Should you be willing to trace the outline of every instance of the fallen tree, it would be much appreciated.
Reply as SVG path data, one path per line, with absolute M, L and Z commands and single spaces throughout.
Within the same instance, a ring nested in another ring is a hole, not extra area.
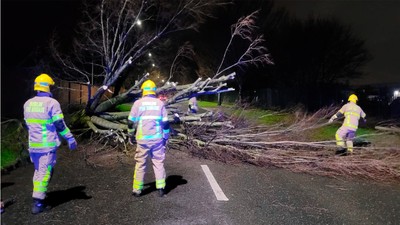
M 169 77 L 157 88 L 157 94 L 166 94 L 170 96 L 166 103 L 174 130 L 168 147 L 175 149 L 186 149 L 194 154 L 227 162 L 246 162 L 254 164 L 334 176 L 341 175 L 353 175 L 381 179 L 399 179 L 399 148 L 387 148 L 374 151 L 375 147 L 360 148 L 355 150 L 355 155 L 346 158 L 332 157 L 332 150 L 335 146 L 333 141 L 323 142 L 309 142 L 301 137 L 307 131 L 326 125 L 327 114 L 332 114 L 331 110 L 323 109 L 310 115 L 300 111 L 294 114 L 295 118 L 291 123 L 268 126 L 252 125 L 239 118 L 232 117 L 222 112 L 215 111 L 194 115 L 186 115 L 186 108 L 180 105 L 193 96 L 216 94 L 233 90 L 228 83 L 234 79 L 238 69 L 244 70 L 247 66 L 258 66 L 272 63 L 264 44 L 264 37 L 256 34 L 257 27 L 255 22 L 257 11 L 238 20 L 231 28 L 231 35 L 218 67 L 207 74 L 200 74 L 200 78 L 189 84 L 181 84 L 174 82 L 177 62 L 182 58 L 187 58 L 191 50 L 185 45 L 179 49 L 171 63 Z M 87 16 L 88 20 L 83 23 L 80 32 L 81 37 L 75 41 L 75 54 L 65 57 L 59 51 L 54 51 L 55 56 L 66 70 L 64 74 L 70 75 L 71 79 L 87 84 L 101 86 L 88 102 L 84 113 L 79 112 L 79 117 L 85 121 L 91 133 L 90 143 L 101 145 L 95 152 L 110 151 L 121 146 L 128 152 L 126 127 L 127 112 L 115 112 L 115 107 L 120 104 L 134 101 L 139 98 L 141 93 L 140 86 L 145 80 L 152 77 L 140 65 L 144 63 L 144 59 L 163 37 L 176 32 L 195 28 L 198 23 L 211 15 L 211 9 L 216 6 L 226 4 L 226 1 L 197 1 L 183 0 L 176 4 L 165 1 L 115 1 L 103 0 L 99 6 L 88 6 Z M 115 93 L 114 97 L 102 102 L 102 97 L 106 91 L 118 81 L 122 82 L 132 75 L 134 69 L 141 69 L 143 74 L 123 93 Z M 237 52 L 241 51 L 236 59 L 228 62 L 227 58 L 236 41 L 240 41 L 241 47 Z M 146 29 L 140 25 L 144 22 L 150 22 Z
M 296 115 L 293 120 L 285 124 L 277 124 L 273 126 L 265 126 L 246 124 L 240 119 L 230 118 L 233 123 L 229 126 L 211 127 L 189 122 L 184 124 L 177 137 L 170 142 L 169 147 L 178 150 L 184 146 L 186 150 L 197 156 L 229 163 L 235 163 L 244 162 L 259 166 L 287 169 L 296 172 L 302 172 L 311 174 L 335 177 L 355 177 L 384 182 L 400 182 L 400 146 L 380 147 L 372 144 L 362 139 L 376 135 L 387 135 L 392 131 L 378 132 L 358 137 L 355 141 L 354 155 L 344 157 L 335 155 L 336 145 L 335 140 L 311 142 L 305 137 L 307 132 L 328 125 L 327 120 L 338 108 L 322 108 L 313 114 L 308 114 L 301 111 L 290 111 L 291 115 Z M 209 121 L 209 123 L 218 122 L 217 116 Z
M 165 104 L 170 114 L 170 122 L 183 121 L 200 121 L 209 114 L 185 116 L 186 108 L 182 109 L 176 105 L 189 99 L 203 95 L 212 95 L 235 90 L 229 86 L 229 82 L 235 79 L 235 69 L 244 69 L 250 66 L 261 66 L 267 64 L 273 64 L 267 50 L 264 46 L 264 39 L 262 35 L 257 35 L 256 19 L 257 11 L 249 15 L 241 18 L 232 26 L 230 39 L 218 67 L 213 74 L 209 74 L 204 78 L 200 77 L 192 83 L 186 84 L 180 84 L 174 82 L 176 69 L 179 57 L 189 58 L 192 49 L 184 44 L 178 51 L 170 67 L 168 78 L 156 90 L 157 95 L 170 95 Z M 133 46 L 129 51 L 117 53 L 119 48 L 124 49 L 130 45 L 124 40 L 114 39 L 111 43 L 106 35 L 102 35 L 96 46 L 98 50 L 105 51 L 100 55 L 111 64 L 103 67 L 104 71 L 98 77 L 104 77 L 103 84 L 88 102 L 84 113 L 79 113 L 80 119 L 86 122 L 90 130 L 94 132 L 96 139 L 106 143 L 123 144 L 126 151 L 127 135 L 127 122 L 128 112 L 115 112 L 116 105 L 127 103 L 132 103 L 141 96 L 140 86 L 147 79 L 151 78 L 149 73 L 145 73 L 129 88 L 125 92 L 117 94 L 113 97 L 101 102 L 101 97 L 122 75 L 122 71 L 126 70 L 139 61 L 139 55 L 143 54 L 144 49 L 148 48 L 151 43 L 145 42 L 143 47 Z M 200 1 L 196 3 L 192 1 L 182 1 L 186 3 L 178 9 L 161 31 L 168 33 L 169 28 L 174 30 L 181 26 L 176 20 L 178 16 L 186 10 L 195 9 L 200 13 L 201 7 L 210 7 L 207 1 Z M 57 57 L 66 68 L 84 75 L 88 79 L 90 74 L 72 62 L 63 58 L 55 52 Z M 241 43 L 240 54 L 235 57 L 230 57 L 228 62 L 228 53 L 237 41 Z M 111 14 L 107 14 L 106 9 L 99 11 L 100 17 L 100 23 L 90 22 L 96 24 L 109 23 L 109 19 L 104 18 L 112 18 Z M 97 29 L 103 33 L 112 32 L 101 25 Z M 130 20 L 133 27 L 137 22 L 141 8 L 135 18 Z M 122 57 L 126 59 L 117 63 L 110 59 Z M 103 1 L 100 7 L 105 7 L 108 1 Z M 156 32 L 155 39 L 160 38 L 161 34 Z M 121 11 L 129 6 L 123 5 Z M 111 67 L 116 67 L 111 71 L 107 71 Z M 169 23 L 178 23 L 173 26 Z M 142 6 L 147 4 L 142 1 Z M 126 14 L 121 12 L 121 16 Z M 137 40 L 139 44 L 144 44 Z

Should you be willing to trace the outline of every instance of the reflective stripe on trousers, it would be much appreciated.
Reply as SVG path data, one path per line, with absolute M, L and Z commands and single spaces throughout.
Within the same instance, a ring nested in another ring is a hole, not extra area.
M 33 192 L 32 197 L 35 198 L 40 199 L 44 199 L 46 196 L 46 194 L 49 182 L 51 178 L 53 168 L 56 163 L 56 153 L 54 152 L 50 152 L 46 153 L 32 153 L 30 154 L 32 161 L 34 164 L 35 170 L 33 178 Z
M 165 188 L 166 182 L 165 183 L 166 175 L 164 167 L 165 153 L 165 147 L 161 141 L 153 144 L 137 144 L 137 147 L 135 157 L 136 162 L 133 180 L 133 189 L 142 190 L 144 182 L 144 178 L 146 171 L 146 159 L 150 155 L 153 166 L 153 170 L 155 175 L 156 183 L 156 188 L 158 189 Z
M 340 127 L 337 131 L 335 135 L 336 141 L 336 145 L 344 148 L 347 147 L 347 151 L 348 149 L 351 153 L 353 149 L 353 140 L 355 135 L 355 131 L 347 128 L 348 127 Z

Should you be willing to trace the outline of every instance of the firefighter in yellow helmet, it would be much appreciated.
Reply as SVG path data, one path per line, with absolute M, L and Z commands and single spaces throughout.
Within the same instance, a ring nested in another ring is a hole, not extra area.
M 359 120 L 362 119 L 366 123 L 366 116 L 365 112 L 361 108 L 361 107 L 357 105 L 358 97 L 354 94 L 349 96 L 347 104 L 343 105 L 341 109 L 334 115 L 330 118 L 329 123 L 332 123 L 336 118 L 340 118 L 344 116 L 344 120 L 342 125 L 337 131 L 335 136 L 336 140 L 336 143 L 339 148 L 336 153 L 339 154 L 345 155 L 353 153 L 353 140 L 355 137 L 356 131 L 358 128 Z
M 165 153 L 165 146 L 169 137 L 169 129 L 168 114 L 164 104 L 161 100 L 156 97 L 156 86 L 154 82 L 150 80 L 146 80 L 141 87 L 143 96 L 134 102 L 128 117 L 128 131 L 130 138 L 130 142 L 133 143 L 136 139 L 137 147 L 135 157 L 136 164 L 134 172 L 132 194 L 136 197 L 140 196 L 143 189 L 147 158 L 150 157 L 152 162 L 156 181 L 156 187 L 158 190 L 160 198 L 165 195 L 166 175 L 164 167 Z
M 197 98 L 194 96 L 192 97 L 188 100 L 188 113 L 197 113 L 198 109 L 198 107 Z
M 35 169 L 33 179 L 33 199 L 32 214 L 38 214 L 48 208 L 44 202 L 49 182 L 54 170 L 54 167 L 56 163 L 56 151 L 61 144 L 58 134 L 67 140 L 70 149 L 73 150 L 77 148 L 77 143 L 69 129 L 65 124 L 59 102 L 53 98 L 49 88 L 56 83 L 48 74 L 41 74 L 34 80 L 34 89 L 37 92 L 36 96 L 26 101 L 24 105 L 24 119 L 28 127 L 29 139 L 29 149 L 30 157 Z

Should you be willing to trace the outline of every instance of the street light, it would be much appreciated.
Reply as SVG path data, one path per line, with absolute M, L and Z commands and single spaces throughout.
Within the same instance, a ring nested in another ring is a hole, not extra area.
M 151 57 L 153 55 L 150 53 L 148 53 L 148 56 Z
M 140 27 L 142 24 L 141 20 L 138 19 L 136 22 L 136 24 Z
M 153 62 L 152 67 L 155 67 L 155 64 Z
M 394 93 L 394 98 L 400 97 L 400 93 L 399 90 L 395 90 Z

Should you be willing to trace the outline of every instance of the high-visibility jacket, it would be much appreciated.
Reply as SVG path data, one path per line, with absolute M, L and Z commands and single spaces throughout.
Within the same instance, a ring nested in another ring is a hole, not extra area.
M 362 118 L 364 119 L 366 116 L 365 112 L 361 109 L 361 107 L 356 104 L 352 102 L 348 102 L 347 104 L 343 105 L 341 109 L 338 112 L 338 113 L 343 114 L 345 118 L 343 122 L 342 127 L 344 127 L 350 130 L 354 130 L 353 131 L 357 130 L 359 122 L 359 119 Z
M 166 109 L 164 103 L 153 95 L 147 95 L 135 101 L 131 109 L 128 119 L 134 122 L 136 126 L 136 141 L 140 144 L 144 144 L 150 142 L 155 143 L 163 140 L 164 139 L 168 139 L 169 135 L 168 114 Z
M 64 118 L 59 102 L 51 97 L 46 93 L 42 93 L 43 95 L 38 94 L 38 95 L 28 100 L 24 105 L 24 118 L 28 128 L 29 132 L 29 151 L 33 153 L 44 153 L 49 152 L 55 149 L 59 146 L 61 142 L 57 132 L 66 139 L 73 137 L 69 129 L 65 124 L 63 118 Z M 56 126 L 55 122 L 61 124 L 61 126 Z M 59 127 L 62 127 L 62 130 L 59 130 Z

